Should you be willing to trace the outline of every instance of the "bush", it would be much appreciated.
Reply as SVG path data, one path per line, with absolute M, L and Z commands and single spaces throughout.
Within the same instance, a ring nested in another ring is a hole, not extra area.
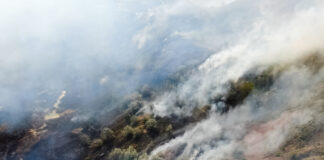
M 250 81 L 242 81 L 232 85 L 230 92 L 228 94 L 225 103 L 232 106 L 235 106 L 242 103 L 247 96 L 251 93 L 254 88 L 254 83 Z
M 88 135 L 81 133 L 80 132 L 79 137 L 80 141 L 84 144 L 86 145 L 90 145 L 91 141 L 90 137 Z
M 116 148 L 112 151 L 110 152 L 108 156 L 108 160 L 137 160 L 139 156 L 139 155 L 136 150 L 133 146 L 129 146 L 129 148 L 128 149 L 124 149 Z
M 145 128 L 149 130 L 153 130 L 157 128 L 157 121 L 154 119 L 152 118 L 148 120 L 145 122 Z
M 133 137 L 135 138 L 139 138 L 143 133 L 141 129 L 138 127 L 136 128 L 134 128 L 134 133 Z
M 133 123 L 137 126 L 144 125 L 147 120 L 151 119 L 151 115 L 145 114 L 144 115 L 134 116 Z
M 147 154 L 145 153 L 141 155 L 140 155 L 138 159 L 139 160 L 149 160 L 149 158 Z
M 128 125 L 126 126 L 125 126 L 121 132 L 121 136 L 124 138 L 129 140 L 130 139 L 134 138 L 136 134 L 135 133 L 134 127 L 133 129 L 132 127 Z
M 198 108 L 194 108 L 192 111 L 192 116 L 194 119 L 195 120 L 200 120 L 207 117 L 209 111 L 211 107 L 208 105 Z
M 165 131 L 168 133 L 171 133 L 173 129 L 172 124 L 170 124 L 166 127 Z
M 153 156 L 152 155 L 151 160 L 162 160 L 167 159 L 162 156 L 164 155 L 158 154 Z
M 89 147 L 90 148 L 97 148 L 102 146 L 103 145 L 103 141 L 100 139 L 94 139 L 91 143 Z
M 131 126 L 136 126 L 138 124 L 138 120 L 136 116 L 132 116 L 130 119 L 130 122 Z
M 102 140 L 107 141 L 108 140 L 109 141 L 114 139 L 115 138 L 114 131 L 109 128 L 103 128 L 101 132 L 100 136 Z
M 249 93 L 250 92 L 254 89 L 254 85 L 253 82 L 248 81 L 244 81 L 246 82 L 241 83 L 238 87 L 239 90 L 245 93 Z

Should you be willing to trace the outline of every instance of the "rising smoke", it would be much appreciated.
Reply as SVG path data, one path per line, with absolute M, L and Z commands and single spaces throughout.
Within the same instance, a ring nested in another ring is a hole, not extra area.
M 264 154 L 275 151 L 284 142 L 295 127 L 320 120 L 322 97 L 323 69 L 315 72 L 304 66 L 298 66 L 298 61 L 314 53 L 323 56 L 324 18 L 324 2 L 320 0 L 210 0 L 203 1 L 191 0 L 133 1 L 98 0 L 94 1 L 60 0 L 52 1 L 30 0 L 26 1 L 13 0 L 0 2 L 0 115 L 0 122 L 19 124 L 28 113 L 37 110 L 51 110 L 56 101 L 60 100 L 60 107 L 77 109 L 82 114 L 86 114 L 84 120 L 98 113 L 118 106 L 119 99 L 134 91 L 144 84 L 158 85 L 170 75 L 189 66 L 199 65 L 191 71 L 188 77 L 171 90 L 165 91 L 145 106 L 144 111 L 161 117 L 173 115 L 183 116 L 190 115 L 193 108 L 207 104 L 214 96 L 226 93 L 230 87 L 229 82 L 236 81 L 250 71 L 258 73 L 272 66 L 280 66 L 282 71 L 269 91 L 250 95 L 242 104 L 227 114 L 211 113 L 207 119 L 194 125 L 182 135 L 155 149 L 150 156 L 167 153 L 169 158 L 202 159 L 220 159 L 244 157 L 251 159 L 260 159 Z M 181 101 L 182 108 L 173 104 Z M 60 93 L 64 93 L 63 100 L 59 98 Z
M 323 39 L 318 35 L 323 35 L 323 22 L 322 18 L 324 5 L 319 1 L 246 1 L 237 1 L 229 3 L 222 3 L 222 9 L 235 6 L 241 3 L 248 3 L 250 8 L 257 13 L 252 21 L 250 28 L 230 41 L 231 45 L 222 48 L 200 65 L 194 73 L 176 89 L 165 93 L 149 105 L 146 111 L 161 116 L 167 116 L 172 114 L 185 115 L 190 115 L 193 108 L 198 106 L 207 104 L 213 96 L 227 92 L 229 88 L 229 81 L 236 81 L 245 74 L 252 70 L 256 72 L 275 65 L 285 68 L 288 64 L 297 63 L 298 60 L 316 53 L 323 55 Z M 314 121 L 320 122 L 322 113 L 323 70 L 318 71 L 314 76 L 312 71 L 304 67 L 293 67 L 285 70 L 268 92 L 251 96 L 240 106 L 226 115 L 212 113 L 208 119 L 197 124 L 183 135 L 155 149 L 151 156 L 162 154 L 168 159 L 182 158 L 187 159 L 239 159 L 243 157 L 250 159 L 261 159 L 267 154 L 275 151 L 286 141 L 289 134 L 298 126 Z M 179 100 L 184 104 L 180 107 L 175 105 Z M 198 41 L 204 45 L 209 45 L 202 41 Z
M 182 68 L 202 61 L 211 52 L 194 44 L 190 41 L 185 41 L 181 38 L 172 38 L 170 31 L 160 31 L 154 41 L 148 42 L 139 48 L 137 39 L 150 20 L 145 15 L 152 7 L 159 6 L 163 2 L 109 1 L 66 1 L 60 0 L 55 2 L 34 0 L 24 1 L 0 1 L 0 30 L 1 34 L 0 45 L 0 88 L 1 96 L 0 100 L 1 112 L 5 116 L 1 116 L 0 120 L 9 123 L 20 123 L 29 112 L 51 108 L 62 91 L 65 90 L 67 93 L 61 107 L 77 109 L 81 112 L 91 115 L 103 110 L 109 110 L 117 106 L 122 97 L 132 92 L 144 84 L 158 84 L 169 75 Z

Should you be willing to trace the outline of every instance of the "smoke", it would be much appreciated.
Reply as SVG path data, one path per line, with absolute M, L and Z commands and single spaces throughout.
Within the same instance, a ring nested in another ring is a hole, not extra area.
M 229 88 L 229 82 L 236 81 L 251 70 L 257 73 L 272 66 L 281 66 L 284 71 L 267 93 L 255 93 L 247 99 L 245 103 L 227 114 L 210 113 L 209 118 L 197 124 L 192 128 L 187 130 L 184 134 L 157 148 L 152 152 L 151 156 L 162 155 L 167 159 L 241 159 L 245 157 L 249 159 L 262 159 L 265 155 L 275 151 L 285 142 L 295 128 L 311 121 L 321 121 L 322 109 L 322 91 L 323 69 L 314 75 L 309 69 L 302 67 L 294 67 L 287 69 L 283 69 L 301 59 L 317 52 L 323 56 L 323 29 L 324 21 L 322 20 L 324 5 L 322 1 L 243 1 L 227 1 L 216 6 L 202 5 L 196 8 L 201 7 L 215 17 L 221 16 L 225 19 L 229 17 L 222 10 L 230 10 L 233 15 L 239 8 L 243 10 L 246 6 L 249 11 L 253 11 L 252 17 L 245 17 L 244 21 L 229 19 L 230 23 L 208 24 L 205 29 L 214 30 L 213 25 L 220 26 L 224 24 L 228 26 L 231 34 L 225 37 L 224 42 L 219 42 L 219 38 L 224 36 L 207 32 L 208 42 L 197 38 L 203 37 L 202 29 L 194 32 L 178 34 L 183 36 L 196 35 L 191 38 L 201 46 L 211 49 L 216 52 L 205 61 L 183 82 L 175 90 L 167 91 L 146 107 L 145 111 L 160 116 L 168 116 L 172 114 L 183 115 L 190 115 L 193 108 L 208 104 L 210 99 L 227 92 Z M 197 10 L 184 9 L 185 11 L 177 8 L 173 10 L 194 15 Z M 166 5 L 164 10 L 172 10 L 176 5 Z M 158 17 L 167 16 L 174 13 L 170 11 Z M 180 1 L 179 7 L 186 6 L 184 2 Z M 166 23 L 158 22 L 151 26 L 158 25 Z M 180 102 L 182 107 L 175 105 Z M 249 24 L 244 24 L 248 20 Z
M 140 2 L 130 0 L 121 2 L 113 0 L 105 1 L 101 0 L 95 1 L 84 0 L 80 1 L 73 0 L 69 1 L 58 0 L 54 2 L 50 1 L 31 0 L 25 1 L 14 0 L 12 1 L 0 1 L 0 96 L 1 114 L 10 115 L 1 118 L 1 122 L 19 123 L 29 112 L 51 108 L 62 90 L 66 90 L 68 94 L 62 102 L 61 107 L 75 109 L 89 116 L 103 110 L 108 110 L 118 106 L 118 102 L 126 95 L 134 91 L 143 84 L 157 84 L 173 73 L 185 67 L 199 63 L 211 53 L 208 49 L 195 45 L 192 41 L 172 36 L 170 32 L 162 29 L 155 36 L 154 40 L 147 42 L 139 48 L 137 39 L 151 21 L 146 14 L 153 8 L 163 5 L 163 2 L 144 1 Z M 183 17 L 188 19 L 189 15 Z
M 207 104 L 214 96 L 228 92 L 230 81 L 235 81 L 251 70 L 257 72 L 274 65 L 287 65 L 315 52 L 323 53 L 324 19 L 324 2 L 320 0 L 209 0 L 202 1 L 188 0 L 135 1 L 99 0 L 95 1 L 85 0 L 61 0 L 51 1 L 41 0 L 11 1 L 2 0 L 0 4 L 0 122 L 20 123 L 27 114 L 35 110 L 52 109 L 56 101 L 60 108 L 72 108 L 89 117 L 118 106 L 122 98 L 144 84 L 158 85 L 170 75 L 189 66 L 200 65 L 191 71 L 187 79 L 183 81 L 174 89 L 164 92 L 145 107 L 145 111 L 159 116 L 178 115 L 189 115 L 194 107 Z M 208 119 L 197 124 L 183 135 L 156 149 L 153 154 L 176 148 L 185 148 L 180 152 L 169 156 L 203 159 L 221 159 L 236 156 L 259 157 L 254 152 L 255 148 L 260 148 L 260 155 L 274 150 L 284 142 L 292 127 L 304 124 L 314 119 L 318 107 L 315 89 L 321 84 L 323 77 L 323 69 L 314 74 L 303 67 L 293 67 L 284 71 L 269 91 L 265 93 L 253 94 L 240 106 L 226 115 L 212 113 Z M 62 91 L 66 91 L 66 96 L 56 100 Z M 177 101 L 184 105 L 180 108 L 176 106 Z M 266 130 L 261 135 L 260 130 Z M 311 105 L 307 109 L 304 105 Z
M 53 106 L 54 108 L 52 112 L 50 114 L 45 116 L 44 119 L 47 120 L 59 118 L 59 114 L 57 112 L 58 108 L 59 110 L 59 105 L 60 105 L 62 100 L 65 96 L 66 95 L 66 91 L 62 91 L 61 95 L 59 96 L 56 102 Z
M 265 155 L 275 151 L 285 142 L 294 129 L 298 126 L 306 124 L 311 121 L 322 121 L 321 117 L 323 112 L 321 95 L 323 91 L 323 68 L 318 74 L 312 75 L 307 68 L 293 68 L 282 74 L 269 91 L 262 93 L 256 93 L 249 97 L 243 105 L 239 106 L 235 109 L 227 114 L 223 115 L 216 113 L 211 113 L 209 118 L 197 124 L 192 128 L 186 131 L 183 136 L 178 137 L 163 145 L 157 148 L 153 151 L 152 155 L 163 154 L 166 159 L 184 158 L 187 159 L 242 159 L 245 157 L 249 159 L 262 159 Z
M 250 30 L 241 30 L 240 34 L 233 37 L 233 39 L 228 40 L 232 45 L 223 48 L 211 56 L 198 67 L 191 76 L 176 89 L 166 93 L 153 102 L 153 109 L 147 109 L 147 112 L 153 112 L 158 115 L 163 116 L 174 114 L 190 114 L 191 109 L 198 105 L 207 104 L 209 100 L 215 96 L 226 92 L 229 87 L 229 81 L 236 81 L 244 74 L 251 70 L 256 69 L 261 70 L 272 65 L 290 63 L 309 54 L 323 50 L 323 41 L 320 35 L 324 35 L 323 28 L 324 23 L 321 17 L 323 14 L 323 3 L 319 1 L 300 1 L 293 3 L 294 1 L 281 2 L 273 1 L 237 1 L 229 4 L 236 6 L 241 3 L 246 4 L 247 2 L 252 9 L 258 11 L 255 18 L 251 23 Z M 174 105 L 177 100 L 183 103 L 185 107 L 181 109 Z M 276 6 L 277 2 L 282 5 Z M 205 45 L 203 41 L 201 45 Z

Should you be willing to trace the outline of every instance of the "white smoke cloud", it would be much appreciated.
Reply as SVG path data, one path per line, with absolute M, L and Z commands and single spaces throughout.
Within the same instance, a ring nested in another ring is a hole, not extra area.
M 283 5 L 276 6 L 277 1 L 242 1 L 249 4 L 252 9 L 258 11 L 257 17 L 251 23 L 251 30 L 243 30 L 227 42 L 234 44 L 222 49 L 211 56 L 203 63 L 198 68 L 197 73 L 193 74 L 188 80 L 184 82 L 175 90 L 164 94 L 153 103 L 153 112 L 158 115 L 163 116 L 176 113 L 181 114 L 189 114 L 192 108 L 197 106 L 197 104 L 206 104 L 210 98 L 226 91 L 229 80 L 236 80 L 249 70 L 258 66 L 265 66 L 275 64 L 291 62 L 310 53 L 323 50 L 323 41 L 321 37 L 324 33 L 323 28 L 324 22 L 322 19 L 324 4 L 320 1 L 296 1 L 279 2 Z M 173 105 L 176 100 L 186 103 L 184 109 L 180 110 Z M 229 4 L 238 5 L 240 0 Z
M 223 115 L 212 113 L 209 118 L 195 125 L 193 128 L 186 131 L 183 136 L 178 137 L 163 145 L 155 149 L 151 154 L 154 155 L 161 153 L 166 154 L 168 159 L 182 158 L 201 159 L 242 159 L 245 157 L 249 159 L 262 159 L 265 155 L 274 151 L 279 148 L 281 144 L 285 142 L 292 130 L 299 126 L 311 121 L 321 121 L 320 117 L 322 110 L 322 101 L 319 97 L 317 90 L 322 91 L 322 82 L 324 70 L 322 69 L 319 74 L 313 75 L 305 68 L 293 68 L 286 72 L 276 81 L 271 90 L 265 93 L 256 94 L 248 98 L 247 102 L 227 114 Z M 170 154 L 171 151 L 181 153 L 179 154 Z M 185 146 L 183 150 L 180 146 Z
M 95 2 L 86 0 L 82 1 L 51 1 L 29 0 L 26 1 L 15 0 L 0 2 L 0 76 L 0 104 L 4 106 L 4 110 L 10 112 L 12 119 L 19 119 L 20 115 L 39 106 L 44 108 L 48 107 L 55 102 L 55 96 L 62 90 L 68 90 L 74 97 L 85 96 L 94 98 L 94 94 L 100 92 L 96 83 L 103 75 L 108 74 L 115 78 L 113 82 L 106 85 L 102 90 L 107 89 L 115 91 L 117 87 L 113 88 L 114 84 L 125 83 L 125 81 L 119 80 L 126 77 L 130 79 L 135 77 L 123 75 L 117 77 L 116 73 L 125 68 L 132 68 L 126 65 L 135 55 L 130 52 L 132 45 L 131 40 L 119 35 L 121 31 L 126 35 L 136 31 L 125 31 L 125 24 L 134 24 L 130 20 L 129 14 L 122 10 L 123 7 L 112 1 L 100 1 Z M 34 101 L 48 102 L 39 104 Z M 127 18 L 123 20 L 118 19 L 123 16 Z
M 183 32 L 176 31 L 173 35 L 192 40 L 202 46 L 212 50 L 216 53 L 209 57 L 187 80 L 183 82 L 174 90 L 165 93 L 159 97 L 146 108 L 146 112 L 152 113 L 159 116 L 167 116 L 171 114 L 189 115 L 194 107 L 205 105 L 210 98 L 227 91 L 229 81 L 236 80 L 248 71 L 257 67 L 268 67 L 272 65 L 278 65 L 294 63 L 299 59 L 315 52 L 323 53 L 324 22 L 322 18 L 324 14 L 324 1 L 297 1 L 293 0 L 287 1 L 245 1 L 241 0 L 225 4 L 218 8 L 211 9 L 203 5 L 196 8 L 187 9 L 187 6 L 194 5 L 190 3 L 183 5 L 166 4 L 162 7 L 172 10 L 174 6 L 179 7 L 172 12 L 162 12 L 167 9 L 158 9 L 149 15 L 160 14 L 155 22 L 143 31 L 143 36 L 152 38 L 168 23 L 171 15 L 189 14 L 193 17 L 201 15 L 208 18 L 204 13 L 209 12 L 211 17 L 223 16 L 224 19 L 228 18 L 226 13 L 235 13 L 239 7 L 246 7 L 254 11 L 251 17 L 247 17 L 246 21 L 235 21 L 231 18 L 228 23 L 218 21 L 203 27 L 212 30 L 221 29 L 213 26 L 229 26 L 231 31 L 229 35 L 214 34 L 211 30 L 206 36 L 201 28 L 195 31 Z M 187 159 L 240 159 L 244 157 L 251 159 L 262 159 L 268 153 L 275 151 L 284 142 L 295 127 L 305 124 L 312 120 L 319 120 L 322 101 L 314 91 L 322 89 L 323 69 L 314 76 L 306 68 L 292 68 L 285 72 L 275 83 L 269 92 L 249 97 L 243 105 L 225 115 L 212 113 L 208 119 L 195 125 L 192 129 L 187 130 L 183 135 L 157 148 L 152 152 L 152 156 L 162 153 L 166 159 L 182 158 Z M 184 104 L 181 108 L 175 105 L 178 100 Z M 233 11 L 223 13 L 224 8 Z M 207 37 L 209 41 L 204 41 L 201 37 Z M 225 38 L 220 42 L 219 37 Z M 249 20 L 249 24 L 244 23 Z M 250 4 L 246 6 L 241 4 Z M 205 11 L 200 13 L 201 9 Z
M 189 114 L 193 107 L 206 103 L 211 97 L 226 91 L 228 80 L 236 80 L 249 70 L 258 66 L 266 66 L 278 63 L 289 63 L 311 52 L 323 50 L 324 22 L 324 2 L 320 0 L 239 0 L 183 0 L 141 1 L 129 0 L 123 1 L 105 0 L 58 0 L 54 1 L 38 0 L 2 0 L 0 4 L 0 107 L 0 111 L 8 111 L 13 117 L 20 117 L 25 111 L 35 106 L 50 107 L 56 99 L 58 93 L 64 90 L 78 98 L 92 102 L 103 93 L 119 95 L 134 89 L 143 83 L 158 81 L 164 77 L 189 65 L 196 64 L 208 57 L 192 74 L 188 79 L 180 84 L 177 89 L 165 93 L 153 102 L 153 109 L 146 111 L 162 116 L 173 114 Z M 282 76 L 267 95 L 262 94 L 250 97 L 246 103 L 224 116 L 214 113 L 206 120 L 199 123 L 180 137 L 156 149 L 153 154 L 185 144 L 185 149 L 180 156 L 204 159 L 220 159 L 233 156 L 248 155 L 257 147 L 273 141 L 275 137 L 279 137 L 274 143 L 262 149 L 260 154 L 276 149 L 285 139 L 291 127 L 303 124 L 314 118 L 314 108 L 302 110 L 294 107 L 303 104 L 302 102 L 311 99 L 310 89 L 318 84 L 323 74 L 323 70 L 314 76 L 302 69 L 292 70 Z M 284 114 L 289 115 L 289 121 L 270 131 L 258 141 L 258 130 L 260 122 L 266 127 L 281 120 Z M 42 97 L 46 94 L 46 103 L 37 104 L 35 101 Z M 184 108 L 173 107 L 176 100 L 184 103 Z M 85 104 L 90 111 L 97 104 Z M 255 123 L 256 131 L 247 131 Z M 292 107 L 297 111 L 286 111 Z
M 146 43 L 141 49 L 137 49 L 136 35 L 140 34 L 149 22 L 142 14 L 150 11 L 152 7 L 160 6 L 163 2 L 143 1 L 139 2 L 132 0 L 123 1 L 109 0 L 98 0 L 94 1 L 86 0 L 72 0 L 68 1 L 62 0 L 53 1 L 43 0 L 25 0 L 0 1 L 0 96 L 0 105 L 4 107 L 1 111 L 9 113 L 14 120 L 19 119 L 28 111 L 38 108 L 50 107 L 55 101 L 55 96 L 64 90 L 70 93 L 66 99 L 79 103 L 71 106 L 86 109 L 89 113 L 96 110 L 101 97 L 108 98 L 112 95 L 118 98 L 136 89 L 141 85 L 147 83 L 159 83 L 170 74 L 188 65 L 194 64 L 204 59 L 208 53 L 203 49 L 181 39 L 175 39 L 162 43 L 157 40 Z M 99 108 L 110 108 L 117 105 L 110 104 Z M 160 37 L 168 37 L 168 33 L 159 33 Z M 202 54 L 193 54 L 201 51 Z M 178 49 L 182 47 L 182 53 Z

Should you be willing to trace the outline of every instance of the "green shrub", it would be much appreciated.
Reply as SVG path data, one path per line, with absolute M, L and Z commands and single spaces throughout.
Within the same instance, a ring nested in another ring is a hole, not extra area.
M 130 118 L 130 122 L 131 126 L 135 126 L 139 123 L 138 122 L 137 116 L 133 116 Z
M 123 138 L 128 140 L 134 138 L 136 134 L 135 133 L 134 127 L 133 129 L 132 127 L 128 125 L 126 126 L 125 126 L 121 132 L 121 135 Z
M 158 154 L 157 154 L 151 157 L 150 160 L 164 160 L 165 159 L 161 153 L 160 153 Z
M 153 130 L 157 128 L 157 121 L 155 119 L 151 118 L 152 119 L 148 119 L 145 123 L 145 128 L 149 130 Z
M 86 157 L 86 158 L 83 159 L 85 160 L 91 160 L 91 158 L 90 157 Z
M 251 92 L 254 88 L 254 86 L 253 82 L 247 81 L 246 81 L 242 83 L 238 86 L 238 89 L 242 92 L 247 93 Z
M 199 108 L 198 107 L 193 109 L 192 112 L 192 116 L 194 119 L 195 120 L 200 120 L 207 117 L 209 111 L 211 107 L 208 105 L 204 106 Z
M 138 159 L 139 160 L 149 160 L 149 158 L 147 154 L 145 153 L 141 155 L 140 155 Z
M 241 104 L 248 95 L 253 91 L 254 87 L 254 83 L 250 81 L 242 81 L 232 85 L 231 89 L 227 96 L 226 101 L 227 104 L 233 106 L 238 105 L 236 104 Z
M 137 127 L 138 128 L 134 128 L 134 136 L 132 137 L 136 138 L 139 138 L 143 133 L 141 129 Z
M 103 145 L 103 141 L 100 139 L 94 139 L 91 143 L 89 147 L 90 148 L 97 148 L 102 146 Z
M 129 148 L 128 149 L 124 149 L 116 148 L 110 152 L 108 156 L 108 160 L 137 160 L 139 156 L 139 155 L 136 150 L 133 146 L 129 146 Z
M 170 124 L 166 127 L 165 131 L 169 133 L 172 132 L 173 129 L 172 124 Z
M 105 141 L 108 140 L 109 141 L 114 139 L 115 138 L 114 131 L 109 128 L 103 128 L 100 135 L 101 139 Z
M 79 137 L 80 140 L 83 144 L 90 145 L 91 141 L 90 137 L 88 135 L 81 133 L 80 132 Z

